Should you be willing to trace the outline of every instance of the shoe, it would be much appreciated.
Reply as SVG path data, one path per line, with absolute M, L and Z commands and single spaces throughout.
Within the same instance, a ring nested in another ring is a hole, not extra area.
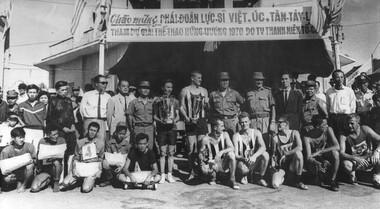
M 59 181 L 54 181 L 53 188 L 53 192 L 55 193 L 60 192 Z
M 350 184 L 354 185 L 358 185 L 357 179 L 356 176 L 352 175 L 351 174 L 349 181 Z
M 173 183 L 177 181 L 173 178 L 173 177 L 171 173 L 168 173 L 167 177 L 167 181 L 170 183 Z
M 240 188 L 240 187 L 235 181 L 231 181 L 231 187 L 235 190 L 239 190 Z
M 106 181 L 99 184 L 100 187 L 105 187 L 111 185 L 110 181 Z
M 300 182 L 295 185 L 295 186 L 300 189 L 303 190 L 308 190 L 308 187 L 302 182 Z
M 245 185 L 248 184 L 247 176 L 244 176 L 241 180 L 241 184 Z
M 161 180 L 160 178 L 159 184 L 161 184 L 165 183 L 165 175 L 163 172 L 161 175 Z
M 208 182 L 209 185 L 216 185 L 216 181 L 214 180 L 210 180 L 212 181 Z
M 190 176 L 184 181 L 186 182 L 190 181 L 194 179 L 194 175 L 192 174 L 188 175 Z
M 268 186 L 267 182 L 263 179 L 261 179 L 256 183 L 259 185 L 264 187 L 268 187 Z
M 329 187 L 329 190 L 334 191 L 339 191 L 339 186 L 335 180 L 331 180 Z
M 127 190 L 129 187 L 129 185 L 128 184 L 124 184 L 123 189 L 123 190 Z
M 147 189 L 156 190 L 157 190 L 158 186 L 158 184 L 154 183 L 151 184 L 146 186 Z

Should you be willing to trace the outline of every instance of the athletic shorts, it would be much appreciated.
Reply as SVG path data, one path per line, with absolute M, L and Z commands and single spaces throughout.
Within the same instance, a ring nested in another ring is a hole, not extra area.
M 172 130 L 168 131 L 158 131 L 157 134 L 157 141 L 159 146 L 173 145 L 177 145 L 176 144 L 177 135 L 175 130 Z
M 198 120 L 196 124 L 191 123 L 187 123 L 185 126 L 186 131 L 186 135 L 190 136 L 194 136 L 194 135 L 198 136 L 201 135 L 205 135 L 209 132 L 208 129 L 207 122 L 206 118 L 202 118 Z

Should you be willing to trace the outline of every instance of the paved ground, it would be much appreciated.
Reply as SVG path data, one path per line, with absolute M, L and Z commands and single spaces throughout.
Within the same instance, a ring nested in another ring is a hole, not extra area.
M 0 209 L 41 209 L 85 209 L 89 208 L 93 209 L 124 208 L 230 208 L 341 208 L 347 209 L 352 208 L 358 209 L 363 208 L 367 209 L 380 207 L 380 191 L 371 187 L 371 185 L 363 185 L 355 186 L 341 183 L 339 192 L 332 192 L 326 189 L 310 185 L 308 191 L 302 191 L 296 188 L 288 186 L 284 186 L 277 190 L 269 188 L 265 188 L 254 184 L 242 185 L 240 190 L 235 190 L 223 185 L 217 185 L 211 186 L 205 183 L 195 181 L 190 185 L 185 184 L 178 178 L 179 182 L 160 184 L 157 191 L 147 190 L 129 190 L 115 189 L 110 186 L 103 188 L 97 187 L 89 194 L 81 194 L 78 188 L 67 192 L 53 193 L 50 188 L 36 194 L 27 192 L 22 194 L 18 194 L 14 191 L 8 192 L 3 192 L 0 196 Z M 180 168 L 179 173 L 177 173 L 180 178 L 184 178 L 185 174 Z

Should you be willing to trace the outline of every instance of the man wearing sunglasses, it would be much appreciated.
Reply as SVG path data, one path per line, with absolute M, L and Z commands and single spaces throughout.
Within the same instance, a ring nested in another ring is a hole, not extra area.
M 101 140 L 105 141 L 106 133 L 106 121 L 107 117 L 106 113 L 107 107 L 107 103 L 111 96 L 105 92 L 108 83 L 105 76 L 101 75 L 98 75 L 94 78 L 95 90 L 89 91 L 84 94 L 82 100 L 80 107 L 80 111 L 83 117 L 83 134 L 86 135 L 88 125 L 92 122 L 97 122 L 100 126 L 99 133 L 98 131 L 98 136 Z

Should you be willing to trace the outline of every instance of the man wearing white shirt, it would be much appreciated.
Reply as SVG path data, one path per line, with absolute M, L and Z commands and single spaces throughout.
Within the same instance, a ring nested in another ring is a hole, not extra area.
M 101 75 L 97 75 L 94 79 L 95 86 L 95 90 L 89 91 L 84 94 L 80 106 L 80 112 L 83 117 L 83 126 L 84 136 L 87 132 L 87 127 L 91 122 L 95 122 L 99 123 L 100 127 L 98 134 L 98 138 L 100 138 L 104 143 L 106 135 L 107 105 L 108 100 L 112 97 L 108 94 L 104 92 L 108 83 L 106 80 L 105 76 Z
M 326 105 L 329 116 L 329 125 L 333 128 L 335 135 L 339 135 L 340 132 L 344 130 L 346 120 L 345 120 L 348 114 L 355 113 L 356 107 L 356 97 L 354 92 L 351 88 L 344 86 L 344 82 L 345 78 L 343 71 L 339 70 L 335 70 L 332 74 L 332 78 L 335 85 L 331 88 L 327 90 L 326 95 Z

